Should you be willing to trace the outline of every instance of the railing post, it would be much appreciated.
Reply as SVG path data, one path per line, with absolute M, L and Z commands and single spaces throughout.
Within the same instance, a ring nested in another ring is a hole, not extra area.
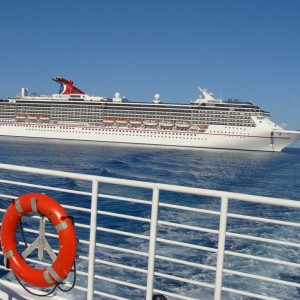
M 96 237 L 97 217 L 97 213 L 98 191 L 98 181 L 93 179 L 92 183 L 92 187 L 91 208 L 90 231 L 90 235 L 89 254 L 88 275 L 87 292 L 87 300 L 93 300 L 94 284 L 94 276 L 95 254 Z
M 159 189 L 156 187 L 153 188 L 152 203 L 151 217 L 150 234 L 149 246 L 148 263 L 147 284 L 146 300 L 152 300 L 153 288 L 154 276 L 155 254 L 156 241 L 157 229 L 158 206 L 159 202 Z
M 228 198 L 226 197 L 222 197 L 221 200 L 220 222 L 219 225 L 219 237 L 218 244 L 217 261 L 216 272 L 215 283 L 215 287 L 214 300 L 220 300 L 221 298 L 222 281 L 223 271 L 224 258 L 225 244 L 226 232 L 227 220 L 228 202 Z

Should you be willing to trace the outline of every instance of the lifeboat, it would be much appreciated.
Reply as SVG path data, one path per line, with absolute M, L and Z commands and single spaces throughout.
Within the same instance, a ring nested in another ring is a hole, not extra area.
M 128 120 L 124 119 L 117 119 L 115 122 L 119 125 L 124 125 L 128 124 Z
M 197 126 L 200 128 L 198 129 L 205 130 L 208 128 L 208 125 L 201 124 Z
M 129 123 L 134 126 L 139 126 L 144 122 L 141 120 L 130 120 Z
M 102 122 L 107 125 L 110 125 L 114 123 L 116 121 L 113 119 L 107 118 L 103 118 Z
M 38 120 L 38 116 L 32 115 L 28 115 L 27 118 L 29 121 L 37 121 Z
M 160 126 L 167 127 L 171 127 L 175 124 L 173 123 L 175 122 L 167 120 L 163 120 L 159 122 Z
M 15 119 L 18 121 L 24 121 L 26 118 L 26 116 L 24 115 L 17 114 L 19 115 L 16 115 Z
M 51 117 L 50 119 L 50 116 L 41 116 L 38 118 L 42 121 L 46 121 L 44 122 L 49 121 L 50 121 Z
M 143 121 L 144 125 L 149 126 L 157 126 L 158 125 L 158 121 L 152 120 L 145 120 Z
M 175 125 L 178 127 L 182 128 L 186 128 L 190 127 L 190 123 L 188 122 L 182 121 L 179 121 L 175 122 Z

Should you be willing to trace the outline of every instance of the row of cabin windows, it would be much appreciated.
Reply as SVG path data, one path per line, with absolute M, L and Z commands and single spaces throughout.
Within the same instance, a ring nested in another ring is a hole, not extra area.
M 246 131 L 246 128 L 241 127 L 239 128 L 231 127 L 235 124 L 231 124 L 231 126 L 227 126 L 225 127 L 226 131 L 222 131 L 210 130 L 209 132 L 213 133 L 230 134 L 243 134 L 242 131 Z M 55 125 L 57 126 L 50 125 L 46 125 L 40 126 L 42 125 L 35 125 L 29 124 L 23 123 L 25 124 L 19 124 L 19 126 L 37 129 L 39 130 L 43 128 L 44 129 L 48 129 L 65 128 L 74 129 L 74 127 L 65 126 L 61 125 L 62 126 Z M 88 131 L 99 131 L 118 132 L 132 132 L 132 130 L 128 129 L 129 130 L 108 129 L 104 129 L 100 127 L 94 128 L 90 128 L 82 127 L 81 130 Z M 184 134 L 186 133 L 182 133 L 167 131 L 159 131 L 159 133 L 164 134 L 171 134 L 173 135 Z M 5 124 L 5 126 L 14 126 L 14 124 Z M 132 129 L 136 132 L 140 131 L 140 129 Z M 146 131 L 149 132 L 149 130 Z M 180 130 L 183 131 L 185 130 Z

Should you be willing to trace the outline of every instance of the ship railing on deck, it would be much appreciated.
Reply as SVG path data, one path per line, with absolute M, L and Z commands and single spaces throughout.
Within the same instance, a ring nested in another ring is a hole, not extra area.
M 0 215 L 1 219 L 11 200 L 20 196 L 20 192 L 39 191 L 52 195 L 58 202 L 63 194 L 71 195 L 73 199 L 88 199 L 82 207 L 69 200 L 61 204 L 75 215 L 75 228 L 78 235 L 77 281 L 71 298 L 90 299 L 152 299 L 153 295 L 162 294 L 168 299 L 210 299 L 230 299 L 231 295 L 261 299 L 284 299 L 287 294 L 296 295 L 300 289 L 299 277 L 295 276 L 295 272 L 299 272 L 300 264 L 297 260 L 299 255 L 283 255 L 294 249 L 298 253 L 300 245 L 298 232 L 300 225 L 299 218 L 295 217 L 293 221 L 275 218 L 266 207 L 275 207 L 284 213 L 289 209 L 299 217 L 300 202 L 296 201 L 164 184 L 113 178 L 11 165 L 0 164 L 1 175 L 0 180 Z M 117 213 L 110 210 L 109 202 L 129 203 L 132 212 L 141 205 L 147 207 L 132 215 L 117 209 Z M 209 208 L 194 205 L 186 198 L 181 203 L 181 195 L 192 197 L 199 197 L 199 205 L 203 198 Z M 249 229 L 253 228 L 253 232 L 238 232 L 237 229 L 244 229 L 241 222 Z M 254 215 L 247 212 L 256 212 L 262 209 L 266 215 Z M 86 214 L 87 222 L 82 221 L 82 215 L 77 219 L 75 214 Z M 146 263 L 136 263 L 135 257 L 145 259 Z M 118 276 L 116 272 L 107 272 L 108 267 L 126 276 Z M 134 197 L 130 196 L 130 189 L 138 189 Z M 25 231 L 38 235 L 38 231 L 25 228 Z M 146 198 L 140 198 L 141 194 L 140 190 L 147 191 Z M 108 218 L 107 227 L 101 223 L 102 218 Z M 7 269 L 1 264 L 0 272 L 6 273 Z M 101 208 L 101 203 L 105 198 L 106 208 Z M 238 260 L 244 261 L 244 265 L 234 264 Z M 62 187 L 64 180 L 72 180 L 66 183 L 66 188 Z M 109 236 L 120 236 L 120 246 L 117 239 Z M 132 239 L 134 247 L 126 246 Z M 236 207 L 243 209 L 242 214 L 236 211 Z M 141 225 L 129 226 L 130 221 Z M 49 185 L 45 184 L 44 178 L 49 178 Z M 2 276 L 2 280 L 9 277 L 9 273 Z M 214 209 L 209 207 L 209 202 L 214 203 Z M 272 247 L 277 249 L 272 258 Z M 171 199 L 176 201 L 164 201 L 165 197 Z M 116 254 L 110 257 L 109 250 Z M 17 282 L 10 277 L 7 281 Z M 284 296 L 276 291 L 283 290 Z M 4 260 L 2 250 L 0 259 Z M 110 284 L 115 287 L 106 289 Z M 255 272 L 255 265 L 260 268 Z M 249 286 L 245 283 L 254 281 Z M 123 222 L 125 229 L 120 228 Z M 68 188 L 71 184 L 76 188 Z M 50 178 L 56 178 L 53 183 Z M 181 249 L 178 253 L 174 249 Z

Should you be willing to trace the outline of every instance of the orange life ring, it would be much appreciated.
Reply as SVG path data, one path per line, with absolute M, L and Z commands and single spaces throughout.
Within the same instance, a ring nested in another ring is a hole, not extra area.
M 37 193 L 31 193 L 23 195 L 16 199 L 8 208 L 2 220 L 1 235 L 2 250 L 5 258 L 14 274 L 19 278 L 31 286 L 43 288 L 52 286 L 63 281 L 67 276 L 71 269 L 74 263 L 76 255 L 76 237 L 73 223 L 66 212 L 61 205 L 52 198 L 46 195 Z M 17 249 L 15 238 L 15 233 L 18 223 L 22 216 L 32 212 L 37 212 L 44 215 L 50 220 L 57 230 L 59 238 L 59 252 L 54 262 L 50 267 L 43 269 L 35 269 L 27 264 Z

